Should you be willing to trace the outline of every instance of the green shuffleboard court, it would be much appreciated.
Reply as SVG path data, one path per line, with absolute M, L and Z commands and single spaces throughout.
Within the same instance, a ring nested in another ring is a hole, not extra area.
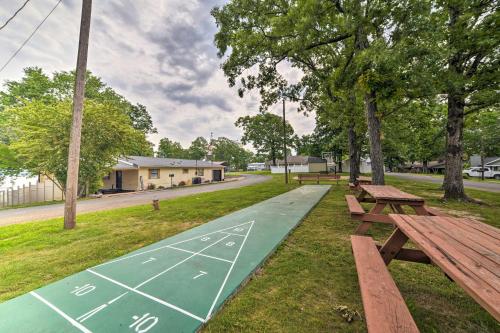
M 138 332 L 194 332 L 210 319 L 224 303 L 273 252 L 286 237 L 301 221 L 329 190 L 330 186 L 312 185 L 301 187 L 168 238 L 113 260 L 91 268 L 6 302 L 0 304 L 0 332 Z

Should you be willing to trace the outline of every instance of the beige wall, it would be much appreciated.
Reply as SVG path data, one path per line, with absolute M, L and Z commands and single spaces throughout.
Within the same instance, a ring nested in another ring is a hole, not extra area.
M 130 190 L 134 191 L 139 189 L 138 170 L 122 170 L 122 190 Z M 114 169 L 110 174 L 110 179 L 103 178 L 103 189 L 116 189 L 116 172 Z
M 145 191 L 148 187 L 148 184 L 154 184 L 156 188 L 160 186 L 166 187 L 170 187 L 171 182 L 169 174 L 174 174 L 172 181 L 173 185 L 177 185 L 182 181 L 184 181 L 186 185 L 191 185 L 193 177 L 196 177 L 196 168 L 159 168 L 160 172 L 160 178 L 154 179 L 149 179 L 149 168 L 141 168 L 138 170 L 123 170 L 122 185 L 122 189 L 127 190 L 141 190 L 141 184 L 140 179 L 142 176 L 142 181 Z M 223 167 L 215 168 L 203 168 L 203 175 L 198 175 L 202 178 L 202 182 L 208 181 L 212 181 L 212 170 L 222 170 L 222 179 L 224 179 L 224 171 Z M 116 171 L 112 171 L 109 179 L 103 179 L 103 189 L 109 189 L 116 188 Z M 184 173 L 184 169 L 187 169 L 187 173 Z
M 309 163 L 309 172 L 316 172 L 327 171 L 326 168 L 326 163 Z
M 144 188 L 147 190 L 148 184 L 153 184 L 157 187 L 159 186 L 170 187 L 171 182 L 169 174 L 174 174 L 172 181 L 173 185 L 178 185 L 182 181 L 184 181 L 186 185 L 191 185 L 193 177 L 196 177 L 196 168 L 160 168 L 160 179 L 149 179 L 149 168 L 141 168 L 138 175 L 143 177 Z M 208 181 L 212 181 L 212 170 L 222 170 L 222 179 L 224 179 L 224 171 L 222 167 L 220 168 L 203 168 L 203 175 L 198 175 L 202 178 L 202 182 Z M 187 169 L 187 173 L 184 173 L 183 169 Z

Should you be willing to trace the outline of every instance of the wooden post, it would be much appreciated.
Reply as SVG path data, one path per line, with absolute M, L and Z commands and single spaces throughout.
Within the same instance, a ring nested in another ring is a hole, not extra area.
M 287 155 L 286 134 L 286 128 L 285 109 L 285 98 L 283 98 L 283 142 L 284 156 L 285 176 L 285 183 L 288 184 L 288 174 Z
M 153 206 L 154 210 L 160 210 L 159 204 L 159 200 L 157 199 L 153 199 Z
M 64 229 L 71 229 L 75 227 L 76 223 L 76 203 L 78 187 L 79 160 L 80 156 L 81 133 L 83 113 L 83 107 L 85 87 L 85 80 L 87 64 L 88 48 L 89 35 L 91 16 L 92 0 L 82 0 L 82 7 L 80 31 L 80 36 L 78 52 L 76 70 L 76 77 L 73 101 L 73 114 L 68 155 L 68 159 L 65 208 L 64 217 Z

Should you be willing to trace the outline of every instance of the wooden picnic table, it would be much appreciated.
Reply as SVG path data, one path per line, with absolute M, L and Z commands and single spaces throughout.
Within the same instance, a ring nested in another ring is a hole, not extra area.
M 356 180 L 356 182 L 354 183 L 349 182 L 349 187 L 352 189 L 358 190 L 360 185 L 370 185 L 372 184 L 372 180 L 371 177 L 361 176 L 359 176 Z M 345 177 L 348 179 L 349 179 L 349 177 Z
M 393 220 L 387 215 L 382 213 L 385 207 L 389 206 L 394 213 L 405 214 L 402 206 L 408 206 L 412 208 L 417 215 L 432 215 L 426 208 L 424 199 L 409 193 L 404 192 L 392 186 L 386 185 L 359 185 L 361 191 L 357 198 L 353 196 L 346 196 L 350 212 L 352 217 L 363 222 L 356 229 L 356 234 L 365 234 L 373 222 L 393 224 Z M 370 202 L 375 204 L 367 214 L 364 209 L 359 203 L 361 202 Z
M 433 263 L 445 272 L 447 276 L 461 287 L 496 319 L 500 321 L 500 230 L 491 226 L 469 218 L 458 218 L 447 216 L 423 216 L 390 214 L 390 218 L 394 220 L 396 226 L 395 230 L 380 249 L 380 253 L 387 266 L 394 259 L 404 260 L 408 261 Z M 402 248 L 409 239 L 418 247 L 418 250 Z

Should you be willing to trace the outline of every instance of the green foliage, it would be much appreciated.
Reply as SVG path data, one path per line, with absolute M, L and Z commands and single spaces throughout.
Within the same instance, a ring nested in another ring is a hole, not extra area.
M 6 117 L 4 125 L 9 129 L 9 147 L 21 165 L 22 169 L 27 170 L 34 174 L 44 174 L 55 179 L 64 188 L 66 177 L 70 127 L 71 127 L 71 101 L 61 101 L 50 103 L 35 100 L 5 109 Z M 79 181 L 82 188 L 87 187 L 94 190 L 98 187 L 103 175 L 115 164 L 118 157 L 126 154 L 136 148 L 139 142 L 144 146 L 148 145 L 142 132 L 133 128 L 131 121 L 115 104 L 105 104 L 87 100 L 84 105 L 84 110 L 80 159 Z
M 171 158 L 177 158 L 181 159 L 189 157 L 188 156 L 188 152 L 184 149 L 183 148 L 179 142 L 176 142 L 171 140 L 167 138 L 162 138 L 159 143 L 157 154 L 158 157 Z
M 473 115 L 467 119 L 466 126 L 464 133 L 464 144 L 465 152 L 470 156 L 476 154 L 482 157 L 495 156 L 500 156 L 500 110 L 496 109 L 497 110 L 487 111 Z
M 52 78 L 43 73 L 42 69 L 35 67 L 29 67 L 24 69 L 24 75 L 22 79 L 18 81 L 5 81 L 6 90 L 0 92 L 0 112 L 7 107 L 22 105 L 27 102 L 33 101 L 37 101 L 45 103 L 52 103 L 58 101 L 71 100 L 73 96 L 75 77 L 75 71 L 69 72 L 63 71 L 53 73 Z M 152 120 L 145 106 L 140 104 L 134 105 L 105 84 L 100 78 L 88 71 L 86 75 L 85 95 L 85 99 L 113 105 L 129 117 L 134 128 L 141 131 L 145 134 L 154 133 L 158 132 L 153 125 Z
M 245 149 L 238 143 L 230 139 L 223 137 L 219 137 L 212 143 L 214 147 L 213 152 L 213 159 L 217 161 L 222 161 L 226 162 L 230 170 L 244 170 L 250 162 L 253 156 L 253 153 Z
M 242 128 L 244 132 L 243 136 L 241 140 L 243 144 L 252 143 L 258 154 L 266 156 L 267 159 L 273 161 L 273 164 L 276 164 L 276 159 L 283 157 L 283 118 L 270 113 L 261 113 L 254 116 L 249 116 L 241 117 L 236 121 L 235 125 Z M 289 141 L 286 147 L 291 148 L 296 140 L 293 136 L 294 132 L 293 127 L 286 121 L 286 134 Z
M 208 154 L 209 147 L 209 143 L 208 142 L 205 138 L 201 137 L 198 137 L 194 140 L 193 140 L 189 148 L 188 149 L 188 155 L 190 159 L 198 160 L 202 160 L 206 158 Z

